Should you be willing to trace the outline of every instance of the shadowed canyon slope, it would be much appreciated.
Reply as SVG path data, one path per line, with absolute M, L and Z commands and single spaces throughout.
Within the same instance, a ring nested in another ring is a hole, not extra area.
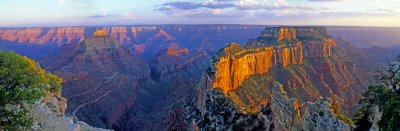
M 44 68 L 51 71 L 64 78 L 64 86 L 63 95 L 69 100 L 67 112 L 73 115 L 77 115 L 81 119 L 88 122 L 90 124 L 99 123 L 95 126 L 108 127 L 121 117 L 125 108 L 130 108 L 136 103 L 138 88 L 138 80 L 150 77 L 150 68 L 146 65 L 144 60 L 131 54 L 129 50 L 122 48 L 116 39 L 112 37 L 100 36 L 89 38 L 78 44 L 70 44 L 65 46 L 57 53 L 44 58 L 40 61 Z M 116 95 L 121 97 L 112 97 Z M 109 106 L 111 104 L 114 106 Z
M 122 46 L 115 38 L 94 32 L 94 36 L 86 39 L 79 43 L 65 45 L 57 52 L 41 59 L 41 65 L 46 69 L 64 78 L 63 86 L 64 86 L 63 94 L 68 100 L 68 105 L 67 114 L 76 115 L 79 119 L 97 127 L 110 128 L 121 130 L 133 130 L 165 128 L 168 121 L 167 116 L 170 111 L 174 110 L 174 105 L 179 105 L 180 99 L 193 89 L 187 87 L 193 87 L 209 63 L 210 58 L 206 51 L 191 51 L 186 48 L 182 49 L 175 45 L 172 45 L 166 49 L 160 51 L 150 60 L 144 60 L 136 54 Z M 160 123 L 156 126 L 152 125 L 155 122 Z

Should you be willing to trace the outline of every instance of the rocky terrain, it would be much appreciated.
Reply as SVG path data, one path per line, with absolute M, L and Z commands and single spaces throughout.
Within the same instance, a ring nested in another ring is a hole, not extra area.
M 239 110 L 237 105 L 230 100 L 221 92 L 214 90 L 204 89 L 204 86 L 199 86 L 197 92 L 198 90 L 197 98 L 193 99 L 197 105 L 191 105 L 187 107 L 186 121 L 189 129 L 200 130 L 311 130 L 332 130 L 349 131 L 351 130 L 351 126 L 338 118 L 338 114 L 336 110 L 335 105 L 331 99 L 320 97 L 313 102 L 299 103 L 297 99 L 293 98 L 289 98 L 287 93 L 281 84 L 275 82 L 275 85 L 271 87 L 273 99 L 268 103 L 260 107 L 260 110 L 255 113 L 249 113 L 251 114 L 244 113 Z M 211 78 L 206 75 L 203 80 L 210 82 Z
M 368 73 L 364 72 L 356 66 L 350 61 L 345 61 L 346 55 L 339 55 L 340 48 L 336 47 L 336 43 L 324 28 L 314 27 L 315 28 L 300 27 L 296 28 L 274 27 L 265 29 L 257 39 L 250 40 L 246 46 L 241 46 L 238 44 L 232 44 L 226 47 L 218 53 L 214 58 L 214 62 L 211 70 L 215 71 L 215 78 L 213 85 L 213 89 L 220 89 L 226 94 L 230 96 L 236 104 L 241 105 L 246 112 L 258 111 L 257 107 L 263 102 L 264 98 L 269 98 L 270 92 L 268 86 L 272 85 L 271 81 L 277 81 L 283 84 L 289 95 L 299 100 L 300 102 L 311 101 L 320 96 L 330 97 L 344 105 L 344 111 L 351 115 L 351 109 L 357 102 L 360 97 L 360 93 L 366 88 L 371 81 L 368 76 Z M 255 74 L 264 74 L 265 76 L 258 78 L 250 77 Z M 259 83 L 259 81 L 266 81 L 264 85 Z M 256 107 L 249 109 L 246 107 Z M 266 91 L 263 93 L 259 90 Z
M 121 130 L 129 130 L 152 129 L 165 128 L 168 122 L 167 117 L 169 112 L 175 109 L 174 105 L 180 103 L 180 99 L 188 92 L 194 89 L 188 87 L 193 87 L 209 64 L 210 56 L 204 51 L 191 51 L 186 48 L 180 48 L 176 45 L 171 45 L 166 50 L 161 50 L 150 60 L 145 60 L 130 50 L 123 47 L 115 38 L 100 33 L 94 33 L 94 36 L 83 40 L 82 42 L 74 44 L 66 44 L 56 53 L 43 58 L 40 62 L 44 68 L 64 78 L 63 87 L 64 85 L 63 94 L 68 100 L 67 114 L 73 115 L 93 126 Z M 157 126 L 152 124 L 157 121 Z
M 258 38 L 249 40 L 246 46 L 233 43 L 220 50 L 212 59 L 211 66 L 203 76 L 201 82 L 196 88 L 196 93 L 192 95 L 191 100 L 186 108 L 186 117 L 187 124 L 196 129 L 207 130 L 229 130 L 233 129 L 248 130 L 256 129 L 271 130 L 314 130 L 318 129 L 335 130 L 350 130 L 351 120 L 345 116 L 353 113 L 361 94 L 372 81 L 369 73 L 365 72 L 349 60 L 345 60 L 347 51 L 339 49 L 333 37 L 329 35 L 325 28 L 319 27 L 267 27 Z
M 47 93 L 47 95 L 40 101 L 42 102 L 37 102 L 33 105 L 27 107 L 29 110 L 28 114 L 33 117 L 34 122 L 31 130 L 38 131 L 45 131 L 49 130 L 62 131 L 81 131 L 79 130 L 86 131 L 106 131 L 108 130 L 104 129 L 92 127 L 88 125 L 84 122 L 82 121 L 78 121 L 78 119 L 73 117 L 66 116 L 64 113 L 67 107 L 67 102 L 65 98 L 63 97 L 58 93 Z
M 258 34 L 265 26 L 249 25 L 150 25 L 148 26 L 126 26 L 104 27 L 71 27 L 27 28 L 0 28 L 0 45 L 5 47 L 6 49 L 18 51 L 19 54 L 27 55 L 32 58 L 38 59 L 45 55 L 51 54 L 59 49 L 62 45 L 80 42 L 84 39 L 92 36 L 96 30 L 100 29 L 104 30 L 107 35 L 113 37 L 125 47 L 131 49 L 136 53 L 145 58 L 151 58 L 161 50 L 163 50 L 172 44 L 175 44 L 183 48 L 187 48 L 193 50 L 204 50 L 214 52 L 233 41 L 241 42 L 245 42 L 250 38 Z M 31 48 L 36 48 L 40 51 L 32 51 Z
M 52 53 L 58 50 L 62 45 L 75 43 L 87 38 L 91 37 L 94 32 L 98 29 L 104 29 L 107 35 L 114 37 L 124 46 L 134 51 L 144 57 L 150 58 L 157 53 L 172 44 L 176 44 L 180 47 L 196 50 L 206 50 L 214 53 L 230 43 L 235 42 L 244 44 L 249 39 L 259 34 L 266 26 L 258 25 L 149 25 L 147 26 L 102 26 L 96 27 L 48 27 L 14 28 L 0 28 L 0 45 L 9 50 L 12 50 L 23 55 L 27 55 L 31 58 L 38 59 L 44 56 Z M 397 28 L 340 27 L 326 27 L 336 39 L 342 39 L 355 45 L 359 48 L 367 48 L 377 46 L 380 48 L 394 48 L 398 49 L 397 43 L 399 42 Z M 392 52 L 397 53 L 396 50 L 389 50 Z M 380 55 L 386 55 L 381 52 Z
M 345 40 L 328 35 L 327 29 L 320 27 L 275 27 L 236 25 L 157 25 L 149 26 L 93 27 L 17 28 L 0 29 L 0 46 L 36 58 L 44 68 L 64 78 L 62 95 L 68 100 L 68 107 L 65 112 L 69 115 L 73 115 L 92 126 L 118 130 L 182 130 L 194 127 L 214 130 L 217 126 L 208 125 L 206 120 L 221 121 L 217 114 L 206 114 L 211 111 L 220 112 L 218 105 L 227 104 L 230 110 L 247 121 L 253 120 L 254 114 L 264 118 L 258 122 L 265 124 L 248 125 L 252 127 L 262 125 L 263 129 L 298 129 L 316 129 L 307 126 L 336 123 L 341 129 L 348 129 L 346 125 L 336 119 L 338 111 L 326 107 L 335 107 L 342 110 L 345 115 L 352 115 L 361 92 L 372 82 L 370 78 L 377 66 L 384 64 L 390 50 L 381 47 L 359 48 Z M 310 116 L 312 109 L 328 112 L 319 117 Z M 233 129 L 231 119 L 229 124 L 220 124 L 219 129 Z M 282 88 L 285 95 L 277 100 L 281 93 L 274 92 L 275 87 Z M 271 109 L 275 114 L 263 114 L 263 112 Z M 293 116 L 293 112 L 301 111 L 299 116 Z M 287 116 L 289 120 L 280 120 L 281 116 Z M 284 126 L 284 122 L 290 122 L 289 126 Z M 291 106 L 295 100 L 298 106 Z M 221 99 L 222 103 L 212 103 Z M 258 38 L 249 40 L 258 34 Z M 207 75 L 203 75 L 205 69 Z M 300 120 L 305 122 L 294 122 Z

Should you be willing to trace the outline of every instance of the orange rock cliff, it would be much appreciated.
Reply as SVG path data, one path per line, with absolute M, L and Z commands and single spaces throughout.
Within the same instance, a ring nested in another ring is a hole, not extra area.
M 215 72 L 215 79 L 213 83 L 213 89 L 217 88 L 222 90 L 226 94 L 230 91 L 238 88 L 246 79 L 255 74 L 264 74 L 268 73 L 271 67 L 279 67 L 288 68 L 288 66 L 292 64 L 297 65 L 302 65 L 304 57 L 326 57 L 331 55 L 332 48 L 336 46 L 335 42 L 331 36 L 329 36 L 324 28 L 314 27 L 267 27 L 261 34 L 259 38 L 250 40 L 246 46 L 242 46 L 236 43 L 233 43 L 227 46 L 218 53 L 216 57 L 213 58 L 213 65 Z

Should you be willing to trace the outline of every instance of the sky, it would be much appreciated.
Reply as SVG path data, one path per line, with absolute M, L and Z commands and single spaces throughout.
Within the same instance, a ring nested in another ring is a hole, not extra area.
M 88 26 L 111 25 L 136 25 L 159 24 L 246 24 L 269 25 L 327 25 L 350 26 L 373 26 L 400 27 L 400 0 L 0 0 L 0 27 L 65 26 Z

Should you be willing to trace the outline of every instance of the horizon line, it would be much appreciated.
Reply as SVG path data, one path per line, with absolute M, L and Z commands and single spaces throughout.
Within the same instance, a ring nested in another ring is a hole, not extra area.
M 280 26 L 307 27 L 359 27 L 364 28 L 368 27 L 373 28 L 400 28 L 400 26 L 376 26 L 356 25 L 300 25 L 293 24 L 291 25 L 287 25 L 267 24 L 115 24 L 113 25 L 82 25 L 58 26 L 0 26 L 0 28 L 44 28 L 51 28 L 70 27 L 120 27 L 139 26 L 168 26 L 179 25 L 186 26 L 213 25 L 234 25 L 253 26 Z

